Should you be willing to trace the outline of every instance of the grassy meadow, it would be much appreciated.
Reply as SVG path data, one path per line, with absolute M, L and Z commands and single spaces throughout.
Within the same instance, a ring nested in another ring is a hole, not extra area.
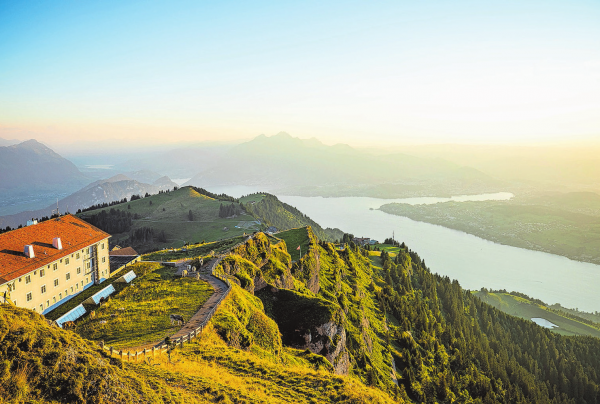
M 78 322 L 77 331 L 84 338 L 95 340 L 102 340 L 107 344 L 119 349 L 123 348 L 139 346 L 150 343 L 155 343 L 178 330 L 180 325 L 170 325 L 169 314 L 180 314 L 187 320 L 196 313 L 213 292 L 212 288 L 208 283 L 190 278 L 182 278 L 175 275 L 175 268 L 169 267 L 163 267 L 157 264 L 146 265 L 146 270 L 139 273 L 137 278 L 133 280 L 129 286 L 112 296 L 109 302 L 100 307 L 96 308 L 96 317 L 92 319 L 87 316 Z
M 178 248 L 186 243 L 197 243 L 221 240 L 241 235 L 259 229 L 258 225 L 245 228 L 235 228 L 241 222 L 250 222 L 255 220 L 251 215 L 241 215 L 234 218 L 219 218 L 219 208 L 221 204 L 226 205 L 232 202 L 222 202 L 199 193 L 190 187 L 185 187 L 177 190 L 163 193 L 105 208 L 83 212 L 77 216 L 84 217 L 99 213 L 104 210 L 119 209 L 140 217 L 133 220 L 132 230 L 147 227 L 153 228 L 155 236 L 164 231 L 166 235 L 167 242 L 160 242 L 155 238 L 154 242 L 144 246 L 145 252 L 152 249 L 172 247 Z M 129 232 L 128 233 L 113 234 L 112 243 L 124 242 L 129 236 Z M 194 220 L 190 220 L 189 215 L 190 209 Z
M 300 251 L 303 255 L 307 253 L 310 241 L 307 229 L 305 226 L 300 228 L 292 229 L 275 234 L 275 238 L 276 237 L 285 241 L 288 253 L 291 255 L 293 261 L 297 261 L 300 257 Z M 301 251 L 297 250 L 298 245 L 301 247 Z

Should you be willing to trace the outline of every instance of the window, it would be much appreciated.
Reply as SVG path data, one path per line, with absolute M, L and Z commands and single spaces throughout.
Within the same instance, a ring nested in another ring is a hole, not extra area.
M 40 312 L 43 311 L 43 304 L 40 304 Z
M 87 265 L 87 269 L 90 269 L 91 265 L 88 261 Z
M 70 288 L 70 292 L 73 293 L 73 290 L 74 292 L 72 285 Z
M 80 253 L 77 253 L 76 255 L 76 259 L 79 260 L 80 258 Z
M 66 279 L 67 281 L 70 280 L 71 276 L 70 277 L 70 273 L 67 273 L 66 275 Z
M 25 276 L 25 280 L 26 284 L 32 283 L 31 282 L 31 277 L 32 276 L 29 275 Z
M 53 297 L 53 303 L 56 303 L 57 299 L 56 301 L 56 297 Z
M 78 290 L 79 286 L 78 282 L 75 286 L 75 290 Z
M 41 288 L 41 292 L 42 294 L 46 293 L 46 285 L 42 285 Z
M 60 263 L 64 262 L 63 261 L 63 259 L 60 259 Z
M 65 297 L 68 296 L 68 290 L 65 290 Z
M 51 301 L 47 300 L 46 305 L 46 307 L 49 307 L 50 306 L 50 302 Z
M 32 300 L 32 294 L 31 292 L 27 293 L 26 298 L 26 299 L 28 302 Z
M 40 277 L 46 276 L 45 275 L 45 269 L 40 269 Z
M 54 287 L 57 287 L 59 285 L 59 281 L 60 280 L 56 279 L 54 281 Z
M 57 262 L 56 264 L 55 262 L 53 265 L 53 270 L 56 271 L 58 266 Z
M 77 274 L 81 274 L 81 267 L 78 267 L 77 270 Z
M 81 284 L 82 288 L 84 286 L 84 282 L 82 279 Z
M 90 278 L 86 277 L 85 282 L 86 284 L 89 283 L 89 279 Z
M 62 300 L 62 293 L 60 293 L 59 296 L 59 300 Z
M 101 244 L 101 249 L 104 249 L 105 245 L 104 247 L 104 243 Z
M 105 257 L 102 257 L 102 263 L 105 263 Z
M 69 258 L 66 258 L 65 260 L 65 264 L 68 265 L 69 265 L 69 261 L 70 263 Z

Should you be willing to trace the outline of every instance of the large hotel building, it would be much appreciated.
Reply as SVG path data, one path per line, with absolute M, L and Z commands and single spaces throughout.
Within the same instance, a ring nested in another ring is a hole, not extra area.
M 48 312 L 90 286 L 101 282 L 110 275 L 108 239 L 110 235 L 71 214 L 38 223 L 34 222 L 26 227 L 0 234 L 0 303 L 11 302 L 15 305 L 36 311 L 43 314 Z

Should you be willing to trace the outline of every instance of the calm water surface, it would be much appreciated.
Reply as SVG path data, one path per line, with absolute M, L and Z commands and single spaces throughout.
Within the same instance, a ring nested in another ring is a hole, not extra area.
M 474 290 L 483 287 L 521 292 L 549 303 L 559 303 L 564 306 L 587 311 L 600 311 L 600 295 L 597 290 L 600 285 L 600 266 L 576 261 L 556 255 L 498 244 L 462 232 L 385 213 L 376 209 L 385 203 L 398 202 L 415 204 L 424 203 L 433 203 L 450 200 L 462 201 L 471 200 L 510 199 L 513 195 L 509 193 L 444 198 L 413 198 L 393 200 L 357 197 L 333 198 L 286 196 L 277 196 L 283 201 L 297 208 L 324 227 L 337 227 L 358 237 L 369 237 L 382 241 L 394 232 L 397 240 L 403 241 L 423 259 L 432 271 L 458 280 L 463 287 Z M 240 196 L 249 190 L 245 188 L 223 188 L 218 190 L 234 196 Z

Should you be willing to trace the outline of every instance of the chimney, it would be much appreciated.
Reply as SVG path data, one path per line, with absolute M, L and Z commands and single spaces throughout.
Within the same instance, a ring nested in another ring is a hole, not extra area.
M 35 256 L 33 245 L 26 245 L 24 248 L 24 255 L 28 257 L 29 258 L 34 258 Z
M 54 239 L 53 237 L 53 241 L 52 243 L 53 247 L 59 250 L 62 250 L 62 246 L 61 239 L 59 237 L 55 237 Z

